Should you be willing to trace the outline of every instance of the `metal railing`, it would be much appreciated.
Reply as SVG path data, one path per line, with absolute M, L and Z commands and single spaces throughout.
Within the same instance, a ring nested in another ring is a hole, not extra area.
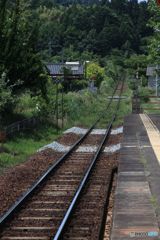
M 38 121 L 38 119 L 33 117 L 34 118 L 25 119 L 21 121 L 16 122 L 6 127 L 4 131 L 6 135 L 7 136 L 11 135 L 17 132 L 20 132 L 24 130 L 30 129 L 36 125 Z

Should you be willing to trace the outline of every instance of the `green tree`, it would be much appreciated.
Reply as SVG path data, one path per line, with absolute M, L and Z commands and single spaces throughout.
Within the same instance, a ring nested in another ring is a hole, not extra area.
M 159 7 L 154 0 L 150 0 L 149 3 L 149 10 L 151 11 L 152 15 L 149 22 L 149 26 L 152 27 L 153 31 L 154 31 L 154 35 L 149 39 L 149 61 L 152 62 L 159 63 L 160 57 L 160 9 Z
M 30 1 L 27 2 L 23 0 L 16 0 L 11 6 L 7 8 L 7 11 L 3 11 L 3 16 L 5 13 L 5 20 L 3 30 L 2 28 L 3 33 L 1 36 L 3 39 L 2 43 L 0 47 L 1 53 L 0 57 L 1 65 L 0 73 L 2 74 L 3 70 L 7 75 L 7 79 L 9 79 L 8 85 L 13 85 L 13 93 L 17 93 L 24 90 L 29 89 L 35 93 L 44 93 L 45 83 L 46 81 L 44 75 L 43 66 L 41 62 L 40 57 L 36 50 L 36 46 L 38 35 L 38 22 L 36 17 L 33 13 L 30 8 Z M 21 80 L 21 85 L 15 84 Z
M 5 110 L 10 110 L 11 106 L 14 104 L 15 100 L 13 97 L 12 92 L 12 86 L 7 86 L 8 81 L 6 77 L 6 74 L 4 73 L 3 72 L 0 78 L 0 114 L 1 112 L 0 117 L 0 128 L 2 124 L 2 112 L 3 114 L 7 111 Z
M 104 68 L 100 67 L 97 63 L 89 63 L 91 64 L 87 64 L 87 77 L 90 81 L 91 80 L 95 81 L 97 87 L 99 87 L 101 83 L 104 79 Z

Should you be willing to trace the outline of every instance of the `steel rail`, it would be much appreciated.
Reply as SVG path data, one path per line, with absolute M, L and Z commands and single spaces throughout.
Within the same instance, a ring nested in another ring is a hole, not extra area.
M 13 215 L 22 205 L 27 199 L 33 195 L 35 191 L 50 175 L 55 170 L 67 159 L 75 149 L 89 134 L 101 119 L 105 114 L 103 112 L 102 114 L 82 137 L 72 146 L 70 150 L 61 157 L 43 174 L 40 177 L 24 194 L 9 208 L 5 214 L 0 217 L 0 233 L 2 230 L 2 228 L 8 220 L 10 220 Z M 112 102 L 113 98 L 118 86 L 118 82 L 113 92 L 112 97 L 108 103 L 106 107 L 107 111 L 108 110 Z
M 62 220 L 58 229 L 55 235 L 51 237 L 51 240 L 62 240 L 64 232 L 68 223 L 71 218 L 73 212 L 82 194 L 83 190 L 86 185 L 87 181 L 88 181 L 92 171 L 100 155 L 102 150 L 105 143 L 108 139 L 109 138 L 113 123 L 115 120 L 117 116 L 117 113 L 119 109 L 121 98 L 120 99 L 123 90 L 124 82 L 124 80 L 121 89 L 121 91 L 119 96 L 119 100 L 117 104 L 116 109 L 114 113 L 111 121 L 107 127 L 106 130 L 105 134 L 97 151 L 91 162 L 91 163 L 88 168 L 80 183 L 70 204 L 64 216 L 63 220 Z
M 106 193 L 105 202 L 103 208 L 103 213 L 100 226 L 99 231 L 98 238 L 99 240 L 103 240 L 104 238 L 104 230 L 105 232 L 106 221 L 108 213 L 108 209 L 109 201 L 112 190 L 113 182 L 115 174 L 117 174 L 118 170 L 118 167 L 114 167 L 112 170 L 112 171 L 109 182 L 109 187 Z M 119 99 L 119 101 L 117 107 L 116 118 L 117 116 L 120 105 L 121 99 Z M 120 95 L 120 97 L 121 97 L 124 85 L 124 81 L 123 81 L 121 90 Z
M 50 239 L 55 240 L 63 239 L 62 238 L 62 236 L 64 232 L 66 226 L 68 222 L 71 217 L 71 215 L 73 211 L 76 206 L 77 202 L 80 197 L 85 186 L 93 169 L 100 154 L 106 140 L 109 136 L 110 131 L 112 127 L 112 125 L 115 119 L 115 114 L 107 129 L 103 139 L 101 142 L 100 146 L 99 146 L 97 151 L 94 157 L 93 158 L 91 163 L 87 171 L 81 181 L 69 207 L 59 227 L 57 232 L 53 238 Z
M 105 197 L 105 202 L 103 207 L 103 211 L 100 225 L 99 230 L 98 237 L 99 235 L 98 240 L 102 240 L 104 239 L 104 235 L 106 224 L 107 217 L 108 213 L 108 207 L 111 194 L 113 185 L 113 182 L 115 174 L 117 174 L 118 170 L 118 167 L 114 167 L 112 170 L 111 175 L 109 179 L 109 186 L 106 192 Z
M 0 230 L 1 232 L 1 228 L 5 223 L 11 217 L 15 211 L 19 209 L 24 202 L 26 200 L 31 196 L 38 187 L 39 185 L 43 183 L 52 172 L 69 156 L 75 149 L 88 135 L 92 130 L 97 123 L 99 121 L 97 120 L 83 136 L 72 146 L 70 150 L 57 160 L 42 176 L 33 184 L 31 188 L 22 195 L 22 197 L 15 202 L 13 206 L 11 206 L 7 212 L 0 218 Z

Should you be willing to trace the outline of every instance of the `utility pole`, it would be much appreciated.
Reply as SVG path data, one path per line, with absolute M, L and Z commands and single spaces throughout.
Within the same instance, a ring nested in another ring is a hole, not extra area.
M 62 62 L 63 66 L 62 64 L 63 68 L 63 75 L 61 83 L 62 87 L 62 91 L 61 89 L 62 93 L 61 105 L 62 117 L 62 130 L 64 126 L 64 93 L 63 89 L 64 75 L 64 52 L 62 49 Z
M 137 69 L 136 76 L 136 111 L 138 114 L 138 87 L 139 73 Z
M 85 81 L 87 78 L 87 64 L 85 60 Z
M 63 84 L 62 87 L 62 130 L 64 126 L 64 97 L 63 88 Z
M 52 41 L 50 40 L 48 44 L 48 49 L 50 58 L 52 55 Z
M 138 94 L 138 88 L 139 82 L 138 84 L 139 78 L 139 74 L 138 69 L 137 69 L 134 79 L 134 89 L 132 101 L 132 113 L 136 113 L 136 114 L 140 112 L 140 100 Z
M 58 133 L 58 120 L 59 116 L 58 105 L 58 80 L 56 80 L 56 119 L 57 131 Z
M 85 80 L 87 80 L 87 66 L 90 61 L 85 61 L 84 68 L 85 66 Z
M 158 65 L 156 65 L 156 95 L 158 98 Z

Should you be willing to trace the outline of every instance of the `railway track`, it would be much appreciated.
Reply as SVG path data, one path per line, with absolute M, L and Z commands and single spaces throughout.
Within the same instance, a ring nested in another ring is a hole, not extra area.
M 16 202 L 0 220 L 0 239 L 5 240 L 23 240 L 72 239 L 97 239 L 100 237 L 102 230 L 97 226 L 102 226 L 103 212 L 105 209 L 109 193 L 113 175 L 113 168 L 116 167 L 117 161 L 111 161 L 103 151 L 104 147 L 107 146 L 107 141 L 109 138 L 112 125 L 116 117 L 117 112 L 119 108 L 120 100 L 119 100 L 111 121 L 107 127 L 105 135 L 96 135 L 96 142 L 98 146 L 96 152 L 84 153 L 75 151 L 85 142 L 95 143 L 95 139 L 89 135 L 103 116 L 103 115 L 98 119 L 83 137 L 75 143 L 71 149 L 43 174 L 37 182 Z M 91 226 L 91 220 L 96 226 L 96 232 L 91 233 L 89 226 Z M 118 84 L 113 93 L 112 99 L 117 90 L 121 93 L 123 89 L 123 84 L 119 90 L 118 88 Z M 112 98 L 108 104 L 107 109 L 111 106 Z M 96 211 L 93 211 L 95 206 L 97 203 L 97 207 Z M 92 211 L 95 215 L 90 214 Z

